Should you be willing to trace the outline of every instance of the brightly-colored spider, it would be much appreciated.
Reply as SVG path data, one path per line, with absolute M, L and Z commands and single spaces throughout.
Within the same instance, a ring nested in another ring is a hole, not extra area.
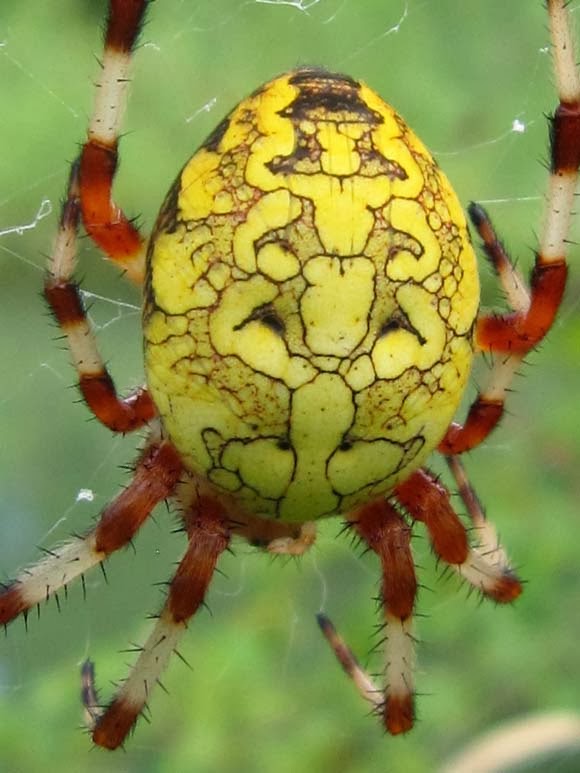
M 565 0 L 548 0 L 559 103 L 551 123 L 551 168 L 545 219 L 529 289 L 505 253 L 484 210 L 471 204 L 469 213 L 512 308 L 509 313 L 480 315 L 477 265 L 462 209 L 445 176 L 407 124 L 368 87 L 346 76 L 310 68 L 295 70 L 264 85 L 235 108 L 184 167 L 164 202 L 152 237 L 147 242 L 110 199 L 131 57 L 147 5 L 146 0 L 111 0 L 102 67 L 88 138 L 72 171 L 45 287 L 47 301 L 66 336 L 86 405 L 104 425 L 121 434 L 148 426 L 147 441 L 129 486 L 103 511 L 94 530 L 58 548 L 0 592 L 0 623 L 6 624 L 128 543 L 160 500 L 171 498 L 178 506 L 188 538 L 187 549 L 170 584 L 164 606 L 127 680 L 106 708 L 97 706 L 88 668 L 85 700 L 96 744 L 115 749 L 132 728 L 188 622 L 202 602 L 220 556 L 234 535 L 272 552 L 299 555 L 314 542 L 316 519 L 338 515 L 380 557 L 385 631 L 385 688 L 376 687 L 323 614 L 318 620 L 337 657 L 392 733 L 406 732 L 413 725 L 413 614 L 417 586 L 410 544 L 411 521 L 423 521 L 436 554 L 477 589 L 498 602 L 510 602 L 522 592 L 520 584 L 468 484 L 458 457 L 484 440 L 502 417 L 505 394 L 522 359 L 544 336 L 554 321 L 566 284 L 566 240 L 580 157 L 580 81 L 575 64 Z M 121 399 L 101 359 L 74 280 L 79 224 L 132 281 L 145 286 L 143 322 L 147 386 Z M 445 454 L 477 533 L 477 546 L 471 546 L 444 487 L 423 465 L 434 448 Z M 463 424 L 450 423 L 464 393 L 474 351 L 496 354 L 488 382 L 472 405 Z

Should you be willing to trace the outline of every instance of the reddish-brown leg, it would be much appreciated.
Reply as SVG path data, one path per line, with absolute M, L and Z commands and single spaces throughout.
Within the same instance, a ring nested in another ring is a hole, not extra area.
M 359 692 L 383 717 L 385 726 L 392 735 L 410 730 L 414 720 L 413 668 L 414 650 L 411 626 L 417 586 L 410 544 L 410 528 L 393 504 L 380 500 L 364 507 L 354 514 L 351 524 L 364 541 L 380 558 L 382 569 L 381 597 L 385 614 L 385 634 L 386 686 L 383 692 L 361 667 L 353 653 L 324 614 L 320 613 L 317 617 L 320 628 L 343 668 L 352 680 Z M 480 508 L 474 504 L 475 495 L 454 458 L 450 463 L 478 535 L 478 547 L 470 547 L 465 529 L 452 507 L 448 492 L 431 473 L 421 468 L 395 490 L 396 499 L 412 518 L 425 524 L 435 553 L 480 592 L 501 603 L 509 603 L 521 595 L 521 583 L 515 575 L 491 525 L 486 521 Z
M 510 601 L 521 593 L 521 587 L 519 583 L 513 583 L 514 576 L 508 556 L 500 541 L 496 530 L 491 522 L 487 519 L 483 508 L 475 492 L 468 479 L 459 457 L 453 456 L 446 459 L 449 467 L 457 486 L 459 494 L 465 506 L 473 527 L 473 533 L 478 552 L 485 560 L 490 565 L 501 567 L 501 575 L 512 578 L 512 582 L 503 588 L 507 591 L 506 598 L 498 600 Z
M 131 482 L 103 512 L 95 528 L 83 537 L 76 537 L 71 541 L 48 552 L 48 556 L 35 565 L 24 570 L 19 577 L 0 591 L 0 625 L 5 625 L 20 614 L 26 615 L 29 609 L 40 603 L 89 569 L 105 560 L 110 554 L 128 544 L 156 505 L 172 493 L 178 481 L 182 467 L 178 454 L 168 442 L 149 443 L 137 465 Z
M 406 732 L 412 727 L 414 719 L 414 690 L 413 686 L 414 644 L 412 633 L 412 618 L 417 589 L 413 558 L 410 547 L 411 529 L 392 505 L 385 500 L 379 500 L 360 509 L 355 515 L 353 527 L 363 540 L 379 557 L 382 572 L 381 597 L 384 610 L 386 643 L 385 648 L 386 665 L 383 715 L 385 726 L 392 735 Z
M 56 320 L 66 336 L 73 361 L 78 373 L 80 390 L 90 410 L 104 425 L 117 432 L 129 432 L 149 422 L 157 412 L 145 388 L 138 389 L 126 398 L 119 397 L 112 379 L 99 353 L 94 333 L 88 321 L 79 286 L 73 279 L 77 258 L 77 238 L 81 218 L 86 231 L 108 257 L 119 265 L 132 280 L 141 284 L 144 271 L 144 242 L 135 226 L 112 201 L 112 188 L 117 162 L 117 149 L 129 78 L 129 66 L 147 5 L 147 0 L 112 0 L 109 7 L 101 74 L 97 83 L 94 109 L 88 128 L 88 135 L 79 159 L 72 166 L 59 228 L 52 255 L 49 261 L 44 293 Z
M 483 247 L 503 287 L 512 311 L 505 314 L 484 314 L 478 321 L 475 333 L 475 349 L 496 355 L 488 384 L 477 397 L 463 425 L 452 423 L 438 449 L 446 455 L 462 454 L 479 444 L 494 428 L 502 416 L 505 397 L 513 378 L 526 354 L 539 344 L 551 327 L 563 298 L 567 274 L 566 258 L 568 233 L 580 163 L 580 78 L 576 64 L 565 0 L 548 0 L 547 5 L 550 22 L 554 64 L 559 103 L 551 120 L 550 134 L 551 146 L 551 166 L 544 223 L 528 289 L 500 242 L 484 209 L 473 203 L 468 211 L 483 242 Z
M 375 686 L 368 674 L 361 668 L 352 652 L 337 633 L 329 619 L 323 613 L 317 616 L 318 622 L 325 637 L 345 671 L 351 678 L 362 696 L 381 714 L 386 729 L 392 734 L 404 733 L 411 729 L 414 719 L 414 690 L 413 686 L 414 644 L 412 633 L 412 618 L 417 588 L 413 559 L 410 547 L 410 528 L 391 503 L 383 499 L 364 506 L 353 514 L 350 525 L 370 548 L 377 554 L 381 563 L 381 601 L 384 613 L 385 643 L 385 685 L 384 690 Z
M 230 537 L 229 518 L 217 501 L 206 498 L 200 498 L 193 509 L 186 513 L 184 521 L 189 541 L 187 550 L 170 584 L 165 604 L 150 635 L 141 650 L 137 661 L 127 678 L 109 706 L 104 711 L 96 706 L 87 706 L 87 713 L 94 722 L 93 739 L 96 744 L 113 750 L 122 743 L 142 712 L 170 657 L 187 628 L 188 621 L 196 612 L 203 602 L 219 557 L 228 546 Z M 84 694 L 89 697 L 95 695 L 94 686 L 90 683 Z
M 505 554 L 490 550 L 487 538 L 482 540 L 479 547 L 469 547 L 465 528 L 452 507 L 447 489 L 428 471 L 421 469 L 416 472 L 396 489 L 396 497 L 412 518 L 425 524 L 435 553 L 444 561 L 452 566 L 466 580 L 485 595 L 500 603 L 508 603 L 514 600 L 521 594 L 522 588 L 521 583 L 512 570 Z
M 551 326 L 562 299 L 566 281 L 567 268 L 564 259 L 549 262 L 538 252 L 528 290 L 500 242 L 485 210 L 478 205 L 472 204 L 468 211 L 483 240 L 484 249 L 499 278 L 514 312 L 502 315 L 483 315 L 478 321 L 475 334 L 476 350 L 491 352 L 495 357 L 487 387 L 482 390 L 472 405 L 463 424 L 452 423 L 439 446 L 439 451 L 447 455 L 461 454 L 480 444 L 495 429 L 503 414 L 506 393 L 517 370 L 526 354 L 540 342 Z
M 79 221 L 79 198 L 78 165 L 73 163 L 65 201 L 62 209 L 59 229 L 45 280 L 44 294 L 56 320 L 66 337 L 70 353 L 79 378 L 79 387 L 87 405 L 94 415 L 107 427 L 116 432 L 129 432 L 142 426 L 153 418 L 156 412 L 148 392 L 142 387 L 125 398 L 118 397 L 114 383 L 99 353 L 96 338 L 87 316 L 79 286 L 72 278 L 75 267 Z
M 321 630 L 343 668 L 352 680 L 362 697 L 369 702 L 380 715 L 388 732 L 394 735 L 406 732 L 412 728 L 414 721 L 414 642 L 412 632 L 412 619 L 417 589 L 413 558 L 410 547 L 410 528 L 392 504 L 383 499 L 366 505 L 352 515 L 350 524 L 362 539 L 377 555 L 381 563 L 381 601 L 384 613 L 385 689 L 376 686 L 370 676 L 361 668 L 352 652 L 337 632 L 329 619 L 321 612 L 317 618 Z
M 112 200 L 112 187 L 118 161 L 118 142 L 126 100 L 130 63 L 148 4 L 147 0 L 111 0 L 107 22 L 101 73 L 96 85 L 95 105 L 88 129 L 88 136 L 80 155 L 80 201 L 83 224 L 88 234 L 110 259 L 122 267 L 130 278 L 140 284 L 143 277 L 144 253 L 144 241 L 134 225 Z

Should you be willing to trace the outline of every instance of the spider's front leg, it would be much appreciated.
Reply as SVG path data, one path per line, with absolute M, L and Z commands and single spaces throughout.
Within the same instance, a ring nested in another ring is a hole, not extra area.
M 566 0 L 548 0 L 546 4 L 549 17 L 554 67 L 559 103 L 550 121 L 550 173 L 543 226 L 529 283 L 523 279 L 501 243 L 485 210 L 475 203 L 469 206 L 470 217 L 482 240 L 484 250 L 499 280 L 512 311 L 504 314 L 483 314 L 478 320 L 475 333 L 476 349 L 496 356 L 487 385 L 473 403 L 464 424 L 452 424 L 438 447 L 447 456 L 460 454 L 477 446 L 495 428 L 502 416 L 505 398 L 513 378 L 525 356 L 540 343 L 552 326 L 561 303 L 566 285 L 568 237 L 580 162 L 580 74 L 577 67 Z
M 80 200 L 79 165 L 76 161 L 71 167 L 65 201 L 62 208 L 59 227 L 44 283 L 44 294 L 55 319 L 66 338 L 73 363 L 78 375 L 78 385 L 86 405 L 98 420 L 113 431 L 125 433 L 139 428 L 153 419 L 156 409 L 147 390 L 141 387 L 125 398 L 119 397 L 113 380 L 100 354 L 95 334 L 87 316 L 80 287 L 73 277 L 77 260 L 77 247 L 80 216 Z
M 547 247 L 537 253 L 529 284 L 529 288 L 505 250 L 485 210 L 479 205 L 471 203 L 468 212 L 482 240 L 484 250 L 500 282 L 512 311 L 504 314 L 484 314 L 479 317 L 475 331 L 475 350 L 496 355 L 486 386 L 477 396 L 463 424 L 452 423 L 437 449 L 447 456 L 462 454 L 480 444 L 496 427 L 503 415 L 506 396 L 513 379 L 526 355 L 538 345 L 552 326 L 563 297 L 567 275 L 567 266 L 563 255 L 552 255 Z
M 145 16 L 149 0 L 110 0 L 100 77 L 96 84 L 94 108 L 87 131 L 87 139 L 83 146 L 79 160 L 80 200 L 83 224 L 88 234 L 106 255 L 124 270 L 129 278 L 138 284 L 142 284 L 144 273 L 144 255 L 146 242 L 135 225 L 115 203 L 112 198 L 112 189 L 118 162 L 118 146 L 130 77 L 130 68 L 133 54 Z
M 148 3 L 144 0 L 111 0 L 107 22 L 101 74 L 97 83 L 95 103 L 87 134 L 79 159 L 72 164 L 53 252 L 48 262 L 44 295 L 57 322 L 66 337 L 72 360 L 78 374 L 78 385 L 85 402 L 96 418 L 113 431 L 126 433 L 143 426 L 154 418 L 156 409 L 147 390 L 143 386 L 124 398 L 118 395 L 114 382 L 99 352 L 95 334 L 87 316 L 80 287 L 74 278 L 77 261 L 77 241 L 81 222 L 90 238 L 138 285 L 143 281 L 145 242 L 135 225 L 112 200 L 112 189 L 117 165 L 119 136 L 128 87 L 131 60 Z

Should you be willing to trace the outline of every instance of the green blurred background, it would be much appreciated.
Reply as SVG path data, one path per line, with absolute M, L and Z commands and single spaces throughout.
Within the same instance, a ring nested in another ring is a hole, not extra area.
M 109 561 L 107 585 L 98 571 L 87 577 L 87 601 L 74 586 L 60 614 L 53 601 L 31 618 L 28 633 L 18 620 L 0 642 L 0 770 L 19 773 L 53 769 L 76 771 L 386 771 L 410 773 L 437 770 L 449 756 L 483 732 L 529 712 L 580 708 L 580 520 L 579 515 L 580 251 L 574 243 L 570 251 L 571 278 L 566 300 L 554 330 L 522 371 L 501 429 L 467 460 L 469 472 L 528 586 L 513 609 L 482 604 L 454 579 L 442 579 L 419 527 L 414 545 L 421 570 L 418 677 L 420 722 L 408 738 L 386 738 L 338 667 L 316 629 L 314 613 L 323 606 L 364 662 L 372 644 L 377 568 L 372 556 L 354 554 L 337 521 L 324 524 L 317 547 L 298 564 L 272 561 L 243 545 L 223 560 L 209 597 L 212 614 L 200 613 L 181 648 L 193 670 L 175 658 L 164 681 L 171 695 L 157 690 L 151 701 L 152 725 L 141 722 L 126 751 L 114 755 L 93 749 L 81 730 L 78 666 L 89 653 L 97 662 L 99 683 L 107 695 L 134 657 L 118 651 L 147 636 L 146 614 L 157 610 L 162 597 L 154 583 L 167 579 L 183 548 L 183 535 L 171 534 L 173 520 L 162 507 L 129 550 Z M 545 114 L 555 106 L 545 13 L 541 0 L 328 0 L 293 2 L 238 0 L 166 0 L 153 4 L 136 62 L 116 193 L 118 201 L 149 229 L 168 186 L 185 160 L 234 103 L 272 75 L 299 64 L 316 63 L 363 78 L 398 108 L 438 158 L 464 201 L 484 201 L 522 268 L 529 266 L 540 225 L 547 150 Z M 75 377 L 40 296 L 44 258 L 51 245 L 68 164 L 82 140 L 90 107 L 106 2 L 93 0 L 3 0 L 0 12 L 0 312 L 2 316 L 0 414 L 0 573 L 7 578 L 38 556 L 37 545 L 48 546 L 87 526 L 127 477 L 118 466 L 134 458 L 135 438 L 116 438 L 92 420 L 71 386 Z M 123 390 L 141 382 L 138 296 L 83 238 L 80 269 L 105 357 Z M 579 770 L 580 757 L 569 757 L 533 770 Z M 502 302 L 482 264 L 486 306 Z

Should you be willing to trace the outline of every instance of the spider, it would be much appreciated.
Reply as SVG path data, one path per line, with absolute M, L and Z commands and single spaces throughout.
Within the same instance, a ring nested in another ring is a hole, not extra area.
M 380 559 L 385 661 L 384 686 L 375 685 L 324 614 L 317 620 L 338 660 L 392 735 L 408 731 L 414 723 L 413 622 L 417 585 L 410 543 L 412 523 L 423 521 L 435 554 L 482 594 L 502 604 L 514 601 L 522 587 L 464 472 L 459 456 L 481 444 L 502 418 L 506 393 L 524 356 L 542 340 L 554 321 L 566 284 L 566 241 L 580 158 L 580 91 L 565 0 L 547 0 L 559 103 L 551 122 L 551 164 L 545 220 L 529 284 L 519 275 L 482 207 L 471 203 L 468 212 L 511 308 L 505 313 L 480 314 L 477 264 L 465 217 L 453 190 L 426 148 L 398 114 L 367 86 L 349 77 L 314 68 L 300 68 L 266 83 L 239 104 L 218 126 L 176 176 L 148 241 L 111 199 L 132 55 L 148 5 L 147 0 L 110 0 L 100 78 L 86 142 L 72 167 L 44 289 L 45 297 L 67 340 L 84 401 L 96 418 L 115 433 L 146 430 L 146 439 L 129 484 L 102 512 L 94 529 L 53 550 L 0 591 L 0 623 L 7 624 L 129 543 L 157 504 L 168 498 L 176 504 L 187 538 L 186 550 L 168 587 L 165 603 L 129 675 L 107 707 L 98 704 L 91 665 L 83 668 L 84 700 L 94 743 L 112 750 L 123 743 L 207 591 L 219 558 L 235 536 L 274 554 L 299 556 L 313 544 L 317 519 L 336 516 Z M 142 289 L 146 386 L 121 398 L 99 352 L 74 275 L 79 228 Z M 472 546 L 445 487 L 424 464 L 434 449 L 445 456 L 477 536 Z M 469 377 L 472 358 L 481 352 L 494 355 L 490 375 L 461 424 L 452 422 Z

